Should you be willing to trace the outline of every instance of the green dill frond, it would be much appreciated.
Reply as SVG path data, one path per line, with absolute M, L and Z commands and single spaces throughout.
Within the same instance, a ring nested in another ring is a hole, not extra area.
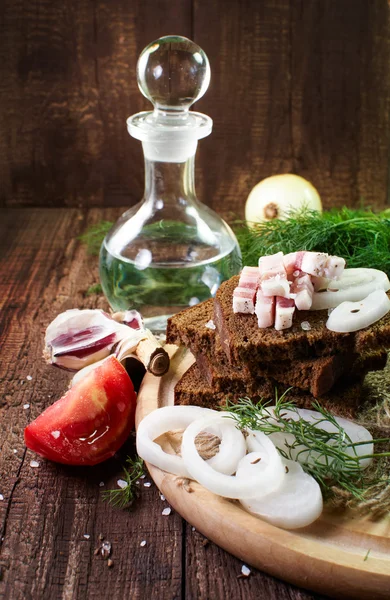
M 127 484 L 125 487 L 121 488 L 106 490 L 102 492 L 103 500 L 107 501 L 116 508 L 129 508 L 137 497 L 138 495 L 138 491 L 136 483 L 144 472 L 144 460 L 138 456 L 135 458 L 127 457 L 126 462 L 127 468 L 124 468 L 124 474 L 122 478 Z
M 281 455 L 286 459 L 297 460 L 305 471 L 317 480 L 326 499 L 343 496 L 346 501 L 359 503 L 378 494 L 379 490 L 389 489 L 390 483 L 389 476 L 379 465 L 390 456 L 390 452 L 375 452 L 369 455 L 359 456 L 355 448 L 368 442 L 354 442 L 332 414 L 317 402 L 313 402 L 313 409 L 321 414 L 318 418 L 307 421 L 300 416 L 296 406 L 287 399 L 288 391 L 279 398 L 277 396 L 275 404 L 271 411 L 270 403 L 258 402 L 254 403 L 248 398 L 242 398 L 236 403 L 228 402 L 224 409 L 229 412 L 241 430 L 251 429 L 259 430 L 267 435 L 276 434 L 283 434 L 287 437 L 283 448 L 276 445 Z M 373 469 L 362 469 L 360 465 L 362 458 L 378 459 Z M 377 445 L 390 443 L 390 438 L 372 440 Z M 334 427 L 334 431 L 328 431 L 320 427 L 326 421 Z M 293 411 L 294 416 L 285 411 Z
M 90 286 L 85 293 L 85 296 L 98 295 L 103 293 L 103 290 L 101 284 L 94 284 Z
M 334 209 L 320 213 L 304 209 L 290 211 L 287 220 L 274 220 L 257 224 L 250 227 L 243 222 L 236 222 L 234 229 L 242 251 L 243 265 L 257 265 L 260 256 L 276 253 L 280 251 L 287 253 L 299 250 L 319 251 L 346 258 L 348 268 L 363 267 L 377 268 L 390 274 L 390 211 L 386 210 L 380 213 L 375 213 L 371 210 L 351 209 L 345 207 L 341 209 Z
M 102 221 L 94 225 L 90 226 L 84 234 L 80 235 L 78 239 L 87 246 L 87 250 L 88 254 L 93 255 L 98 255 L 100 250 L 101 245 L 106 235 L 109 231 L 113 225 L 113 223 L 109 221 Z

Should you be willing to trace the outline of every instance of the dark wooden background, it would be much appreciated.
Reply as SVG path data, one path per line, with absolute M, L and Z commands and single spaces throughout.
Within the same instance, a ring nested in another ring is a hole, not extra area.
M 249 189 L 264 176 L 284 172 L 295 172 L 308 178 L 318 188 L 326 206 L 365 203 L 380 207 L 389 203 L 389 167 L 390 45 L 389 4 L 387 0 L 80 0 L 2 1 L 0 9 L 0 206 L 129 206 L 142 198 L 143 174 L 141 144 L 128 136 L 125 121 L 128 116 L 149 106 L 137 89 L 135 71 L 138 55 L 146 44 L 162 35 L 177 33 L 193 38 L 209 55 L 213 77 L 209 92 L 195 107 L 214 118 L 214 134 L 200 143 L 197 164 L 198 197 L 214 208 L 241 214 Z

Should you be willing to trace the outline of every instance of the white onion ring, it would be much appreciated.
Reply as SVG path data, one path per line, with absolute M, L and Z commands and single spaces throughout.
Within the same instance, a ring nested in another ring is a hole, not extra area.
M 390 288 L 390 283 L 386 273 L 376 269 L 364 268 L 353 268 L 349 269 L 344 269 L 343 273 L 339 279 L 329 282 L 327 291 L 319 292 L 315 292 L 313 295 L 312 305 L 310 310 L 321 310 L 336 307 L 344 301 L 359 301 L 365 298 L 373 291 L 383 289 L 386 293 Z
M 166 453 L 154 440 L 168 431 L 178 429 L 185 429 L 190 423 L 202 417 L 218 416 L 222 413 L 210 409 L 192 406 L 171 406 L 158 409 L 149 414 L 140 422 L 137 432 L 137 451 L 141 458 L 165 471 L 184 477 L 191 478 L 190 474 L 180 456 Z M 206 461 L 214 469 L 229 475 L 234 473 L 241 458 L 245 455 L 246 449 L 245 441 L 242 434 L 235 426 L 234 422 L 230 419 L 224 419 L 223 422 L 213 422 L 211 426 L 206 428 L 208 432 L 218 435 L 221 439 L 218 452 L 211 458 Z
M 246 446 L 245 439 L 241 431 L 237 428 L 234 420 L 230 418 L 222 418 L 224 419 L 214 421 L 211 425 L 206 428 L 207 432 L 217 435 L 221 440 L 219 447 L 219 451 L 212 457 L 205 462 L 217 471 L 226 475 L 231 475 L 235 473 L 240 460 L 246 455 Z M 216 415 L 220 415 L 222 412 L 216 412 Z
M 255 494 L 261 496 L 269 493 L 279 487 L 285 475 L 284 469 L 277 451 L 270 440 L 265 435 L 264 447 L 270 450 L 267 454 L 268 462 L 265 469 L 261 463 L 252 465 L 254 473 L 246 479 L 224 474 L 216 471 L 200 457 L 195 445 L 195 438 L 202 431 L 214 426 L 218 420 L 222 421 L 230 417 L 229 413 L 219 413 L 212 416 L 199 419 L 188 426 L 183 435 L 181 452 L 186 467 L 193 478 L 211 492 L 229 498 L 241 499 L 250 498 Z M 262 432 L 255 432 L 261 436 Z
M 214 412 L 209 409 L 195 406 L 167 406 L 155 410 L 145 417 L 140 423 L 137 429 L 136 445 L 138 455 L 146 461 L 161 469 L 176 475 L 189 478 L 189 473 L 181 457 L 177 455 L 172 455 L 165 452 L 154 440 L 168 431 L 176 429 L 184 429 L 195 420 L 210 413 Z
M 252 514 L 258 516 L 276 526 L 288 529 L 295 529 L 307 526 L 318 518 L 322 512 L 323 506 L 323 501 L 320 487 L 313 477 L 305 473 L 299 463 L 283 459 L 283 465 L 289 469 L 279 488 L 264 497 L 241 500 L 242 507 Z M 240 462 L 237 472 L 237 477 L 249 476 L 252 465 L 253 457 L 259 453 L 252 453 L 244 457 Z
M 390 310 L 390 300 L 384 290 L 376 290 L 360 301 L 356 302 L 343 302 L 333 310 L 328 319 L 326 326 L 331 331 L 348 333 L 360 330 L 371 325 L 386 315 Z
M 347 446 L 343 451 L 351 457 L 357 457 L 365 455 L 372 454 L 374 450 L 371 433 L 364 427 L 348 419 L 336 416 L 333 417 L 350 438 L 352 443 L 368 442 L 358 446 Z M 298 460 L 303 463 L 308 462 L 311 464 L 316 460 L 325 464 L 326 460 L 320 453 L 311 451 L 309 456 L 309 451 L 305 446 L 301 445 L 293 449 L 288 449 L 287 444 L 292 444 L 295 439 L 292 434 L 288 434 L 281 432 L 268 435 L 276 446 L 287 453 L 294 460 Z M 284 418 L 288 418 L 296 421 L 301 418 L 310 423 L 315 423 L 316 428 L 332 433 L 337 433 L 338 429 L 319 412 L 314 410 L 296 408 L 296 410 L 288 410 L 283 409 L 282 413 Z M 360 468 L 364 469 L 372 462 L 372 458 L 365 458 L 356 463 Z M 270 415 L 274 418 L 275 407 L 273 406 L 268 408 Z

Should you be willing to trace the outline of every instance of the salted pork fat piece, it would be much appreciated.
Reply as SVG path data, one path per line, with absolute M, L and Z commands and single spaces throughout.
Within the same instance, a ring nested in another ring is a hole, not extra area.
M 264 256 L 259 259 L 260 282 L 261 290 L 265 296 L 279 296 L 289 298 L 290 288 L 290 283 L 287 279 L 287 275 L 283 260 L 283 253 L 281 252 L 268 256 Z
M 256 292 L 254 289 L 247 288 L 238 286 L 234 289 L 233 294 L 233 313 L 241 313 L 254 314 L 255 310 L 254 303 Z
M 302 261 L 305 251 L 300 251 L 296 252 L 289 253 L 283 256 L 283 262 L 286 272 L 288 276 L 292 276 L 295 271 L 300 271 L 301 269 Z
M 300 273 L 295 279 L 292 288 L 292 292 L 295 296 L 295 304 L 298 310 L 308 310 L 311 308 L 313 296 L 314 288 L 311 279 L 310 275 L 304 273 Z
M 295 275 L 295 271 L 301 271 L 310 275 L 316 278 L 336 279 L 341 276 L 345 267 L 345 261 L 343 258 L 335 256 L 330 256 L 326 253 L 303 251 L 300 251 L 287 254 L 283 257 L 283 262 L 288 276 Z
M 275 316 L 275 329 L 279 331 L 290 328 L 292 325 L 293 316 L 295 309 L 295 303 L 293 299 L 286 298 L 282 297 L 276 297 Z
M 245 266 L 242 271 L 240 276 L 238 285 L 233 292 L 233 313 L 243 313 L 254 314 L 254 305 L 255 295 L 259 282 L 259 269 L 256 267 L 249 267 Z
M 251 289 L 256 290 L 259 284 L 260 272 L 258 267 L 252 267 L 244 266 L 240 275 L 238 287 L 250 288 Z
M 256 299 L 255 314 L 257 315 L 259 328 L 266 328 L 271 326 L 274 324 L 275 314 L 275 297 L 271 296 L 265 296 L 261 290 L 259 289 L 256 294 Z

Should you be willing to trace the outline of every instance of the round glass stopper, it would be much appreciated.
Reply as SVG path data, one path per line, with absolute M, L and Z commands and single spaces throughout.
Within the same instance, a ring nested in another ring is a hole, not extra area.
M 154 105 L 155 109 L 170 112 L 188 111 L 189 107 L 203 96 L 208 87 L 210 80 L 210 68 L 207 56 L 199 46 L 187 38 L 179 36 L 165 36 L 148 45 L 141 54 L 137 66 L 137 77 L 140 90 L 145 97 Z

